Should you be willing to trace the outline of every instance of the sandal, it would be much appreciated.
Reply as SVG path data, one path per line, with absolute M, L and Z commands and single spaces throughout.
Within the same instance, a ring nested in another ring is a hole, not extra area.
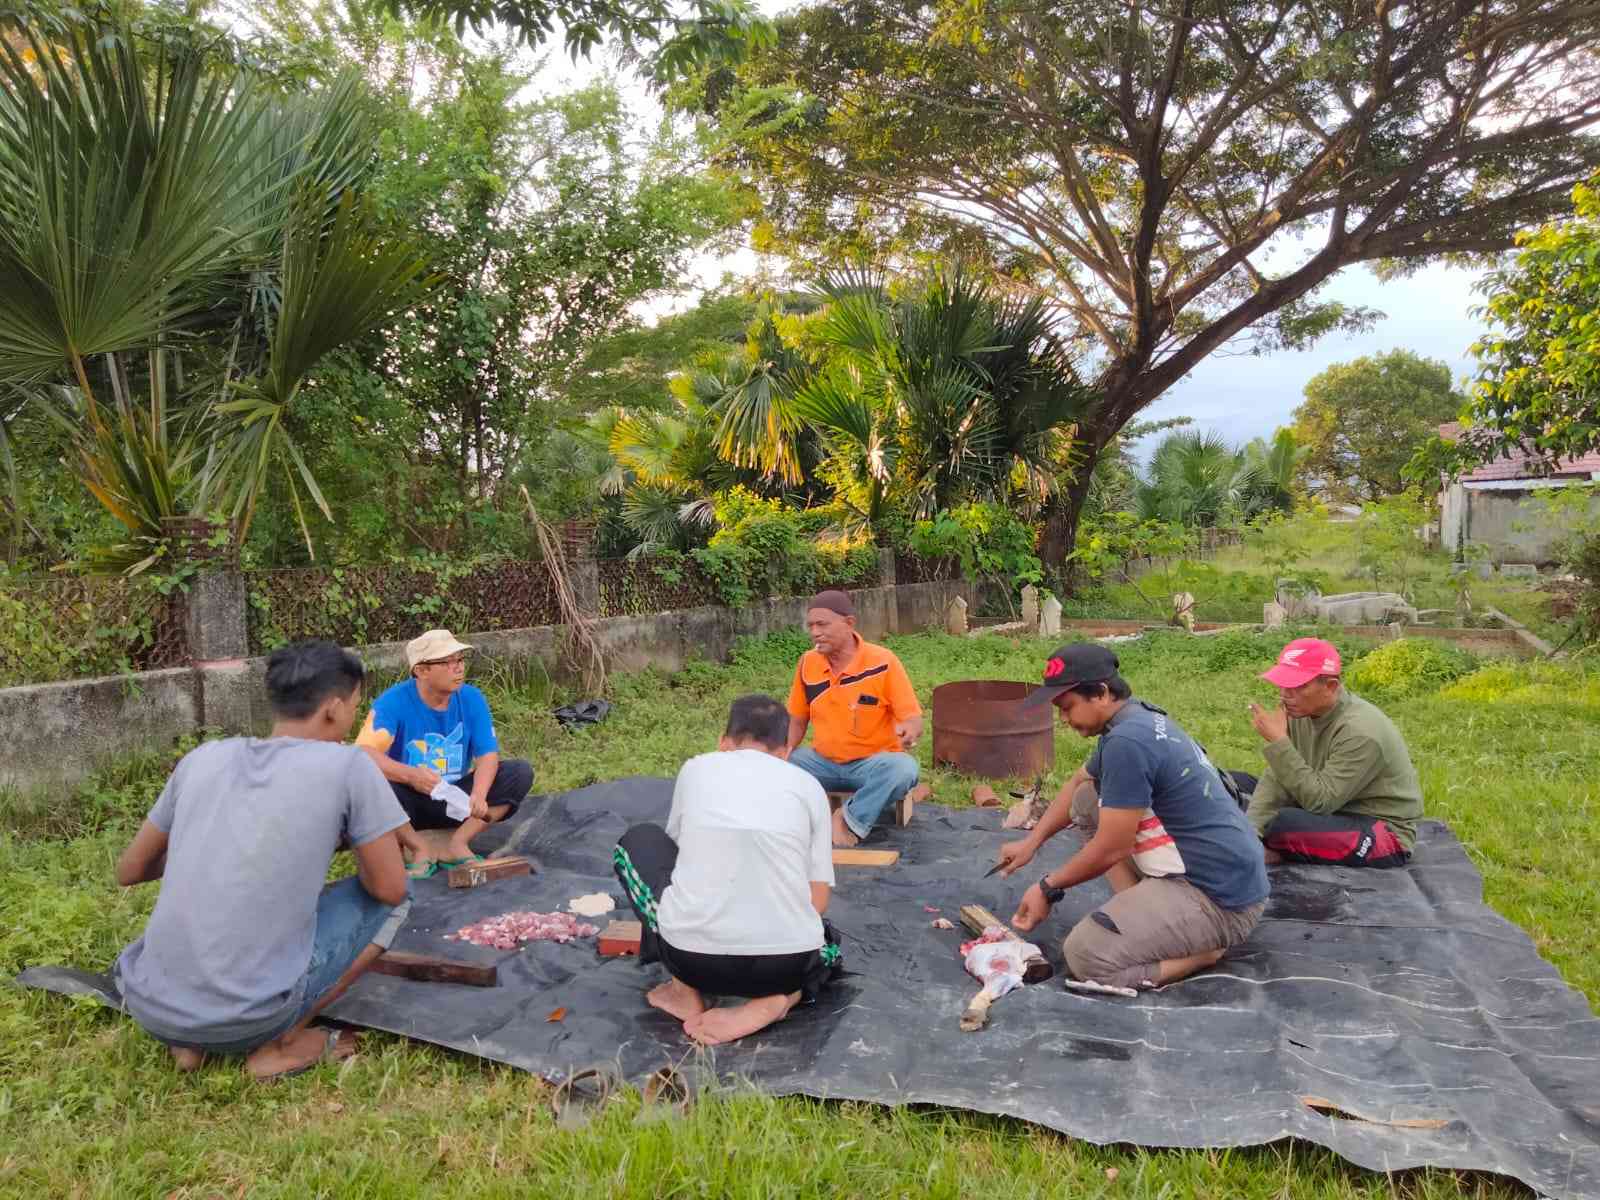
M 687 1078 L 674 1067 L 669 1064 L 652 1073 L 641 1088 L 641 1105 L 633 1124 L 643 1125 L 673 1118 L 681 1118 L 687 1115 L 694 1098 L 693 1090 Z
M 599 1109 L 610 1099 L 620 1082 L 614 1069 L 610 1067 L 590 1067 L 571 1074 L 552 1092 L 550 1102 L 557 1129 L 576 1130 L 587 1126 Z
M 256 1077 L 258 1082 L 271 1083 L 303 1074 L 324 1062 L 339 1061 L 347 1061 L 355 1055 L 357 1049 L 352 1045 L 351 1054 L 340 1056 L 335 1053 L 341 1038 L 347 1030 L 330 1026 L 317 1026 L 325 1035 L 323 1046 L 317 1057 L 304 1065 L 269 1075 Z
M 421 863 L 413 861 L 406 864 L 406 874 L 408 879 L 421 880 L 429 878 L 436 874 L 440 868 L 440 864 L 438 860 L 431 859 Z
M 450 870 L 487 861 L 483 855 L 473 854 L 463 858 L 447 860 L 436 860 L 437 869 L 444 870 Z

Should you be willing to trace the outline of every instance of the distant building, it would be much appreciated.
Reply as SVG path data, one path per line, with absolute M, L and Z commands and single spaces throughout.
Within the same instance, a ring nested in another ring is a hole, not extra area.
M 1482 546 L 1493 563 L 1515 562 L 1548 565 L 1556 560 L 1564 531 L 1552 525 L 1544 511 L 1532 500 L 1535 490 L 1600 482 L 1600 452 L 1560 461 L 1553 472 L 1542 472 L 1537 454 L 1521 448 L 1508 457 L 1499 458 L 1448 482 L 1440 498 L 1440 543 L 1452 553 L 1470 546 Z M 1458 422 L 1440 426 L 1437 433 L 1448 442 L 1459 439 L 1461 428 Z

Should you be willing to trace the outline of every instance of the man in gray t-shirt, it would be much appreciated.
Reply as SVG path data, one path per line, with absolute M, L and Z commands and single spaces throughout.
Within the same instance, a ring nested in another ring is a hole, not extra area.
M 311 1018 L 334 1001 L 388 947 L 409 909 L 406 872 L 395 831 L 407 823 L 405 814 L 367 753 L 344 743 L 359 708 L 364 671 L 358 659 L 329 642 L 302 642 L 280 649 L 270 657 L 266 681 L 276 721 L 270 738 L 235 738 L 203 744 L 182 759 L 116 869 L 123 887 L 160 878 L 162 888 L 145 933 L 119 955 L 113 974 L 128 1011 L 145 1030 L 168 1045 L 182 1070 L 197 1068 L 204 1054 L 242 1055 L 257 1078 L 278 1077 L 354 1051 L 335 1031 L 310 1027 Z M 358 875 L 323 888 L 333 855 L 344 847 L 353 848 Z

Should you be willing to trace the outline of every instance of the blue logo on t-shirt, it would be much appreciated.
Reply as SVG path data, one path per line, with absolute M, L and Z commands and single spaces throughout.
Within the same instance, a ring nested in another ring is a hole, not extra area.
M 460 777 L 464 770 L 464 723 L 458 722 L 453 730 L 447 734 L 428 732 L 421 738 L 408 741 L 406 748 L 406 764 L 412 766 L 424 766 L 436 772 L 444 779 L 453 780 Z

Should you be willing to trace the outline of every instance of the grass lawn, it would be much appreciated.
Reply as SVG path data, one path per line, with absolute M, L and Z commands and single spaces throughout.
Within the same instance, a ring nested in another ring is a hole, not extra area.
M 554 1129 L 544 1086 L 527 1074 L 384 1035 L 368 1034 L 359 1058 L 274 1085 L 254 1085 L 237 1066 L 210 1066 L 191 1078 L 177 1075 L 161 1048 L 129 1023 L 91 1005 L 0 988 L 0 1194 L 24 1196 L 731 1196 L 932 1196 L 1509 1197 L 1528 1193 L 1492 1178 L 1423 1171 L 1390 1178 L 1350 1168 L 1330 1153 L 1295 1143 L 1226 1152 L 1158 1152 L 1090 1146 L 1016 1122 L 942 1110 L 891 1109 L 744 1094 L 702 1102 L 688 1120 L 634 1127 L 631 1098 L 579 1132 Z M 1594 763 L 1600 760 L 1600 677 L 1544 667 L 1553 674 L 1526 688 L 1523 670 L 1493 672 L 1386 704 L 1410 739 L 1433 814 L 1450 821 L 1484 875 L 1488 901 L 1526 930 L 1593 1006 L 1600 995 L 1600 829 Z M 157 895 L 154 886 L 120 892 L 112 883 L 112 863 L 159 790 L 173 754 L 168 751 L 109 773 L 53 807 L 0 807 L 0 976 L 39 962 L 102 968 L 141 927 Z M 614 680 L 612 719 L 580 734 L 561 733 L 548 712 L 565 697 L 539 681 L 486 680 L 503 743 L 534 760 L 546 791 L 634 773 L 672 774 L 683 758 L 713 745 L 728 699 L 751 689 L 782 694 L 803 641 L 791 634 L 744 646 L 729 667 L 696 664 L 673 676 L 649 673 Z M 1224 765 L 1253 768 L 1261 761 L 1244 705 L 1268 692 L 1256 678 L 1282 643 L 1242 632 L 1197 639 L 1166 632 L 1116 647 L 1137 691 L 1170 710 Z M 938 682 L 975 677 L 1034 679 L 1050 646 L 1000 637 L 960 639 L 930 634 L 891 638 L 925 700 Z M 1057 783 L 1083 759 L 1089 745 L 1065 730 L 1058 734 Z M 972 781 L 933 771 L 937 800 L 964 803 Z
M 1167 619 L 1174 593 L 1186 590 L 1196 597 L 1196 620 L 1261 622 L 1262 605 L 1273 598 L 1277 579 L 1285 573 L 1309 577 L 1324 595 L 1347 592 L 1400 590 L 1392 569 L 1375 579 L 1358 564 L 1362 526 L 1351 522 L 1334 522 L 1308 514 L 1291 520 L 1269 535 L 1247 535 L 1244 545 L 1223 547 L 1210 558 L 1183 561 L 1139 576 L 1133 581 L 1109 581 L 1063 603 L 1066 615 Z M 1553 610 L 1553 594 L 1523 579 L 1495 574 L 1487 579 L 1469 578 L 1465 584 L 1477 618 L 1491 606 L 1559 645 L 1570 632 L 1570 618 Z M 1450 558 L 1442 551 L 1426 551 L 1418 544 L 1416 556 L 1405 566 L 1410 593 L 1420 609 L 1444 609 L 1451 615 L 1439 623 L 1452 624 L 1463 580 L 1451 573 Z

